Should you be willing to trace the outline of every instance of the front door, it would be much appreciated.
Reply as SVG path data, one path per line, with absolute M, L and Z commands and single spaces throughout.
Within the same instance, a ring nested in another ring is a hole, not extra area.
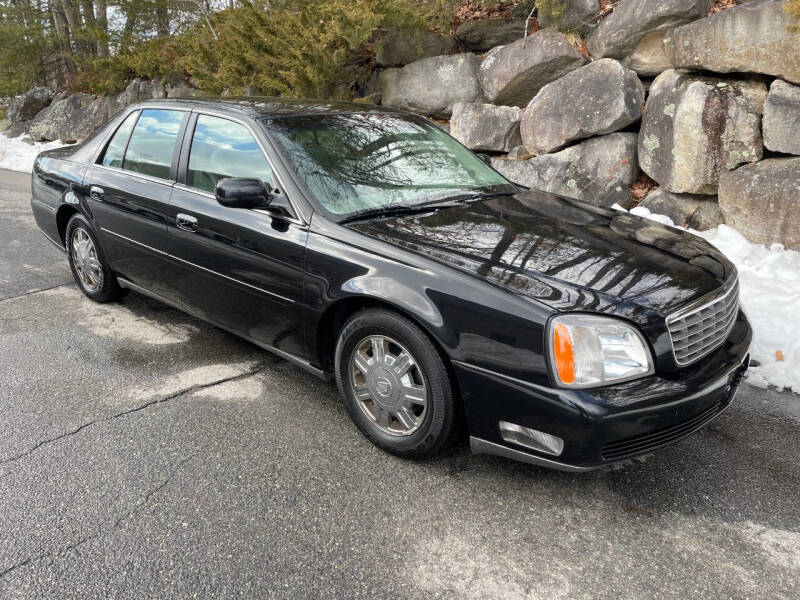
M 189 115 L 186 111 L 160 109 L 144 109 L 130 114 L 118 128 L 96 163 L 88 169 L 84 178 L 84 187 L 88 194 L 88 202 L 107 258 L 116 273 L 134 284 L 170 299 L 174 297 L 169 282 L 175 271 L 167 257 L 167 214 L 177 168 L 177 146 Z
M 197 313 L 258 343 L 300 356 L 305 353 L 304 327 L 302 317 L 304 255 L 308 228 L 290 215 L 275 216 L 266 211 L 225 207 L 216 202 L 214 191 L 217 181 L 227 177 L 259 178 L 274 189 L 272 170 L 251 129 L 242 123 L 211 115 L 200 114 L 189 124 L 191 141 L 186 143 L 188 155 L 181 159 L 185 173 L 184 182 L 175 186 L 170 205 L 168 219 L 169 252 L 182 267 L 182 273 L 173 283 L 180 293 L 180 301 Z

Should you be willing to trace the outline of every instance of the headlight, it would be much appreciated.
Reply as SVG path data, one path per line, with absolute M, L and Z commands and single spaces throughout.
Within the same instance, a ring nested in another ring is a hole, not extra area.
M 585 314 L 567 314 L 551 319 L 548 334 L 550 360 L 555 377 L 562 386 L 576 388 L 593 387 L 635 378 L 653 373 L 654 369 L 649 349 L 642 335 L 635 327 L 615 318 Z

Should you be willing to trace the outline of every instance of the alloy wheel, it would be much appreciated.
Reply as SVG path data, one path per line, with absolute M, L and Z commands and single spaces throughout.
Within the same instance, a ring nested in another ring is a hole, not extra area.
M 71 255 L 73 260 L 73 264 L 81 284 L 88 292 L 93 293 L 97 291 L 102 285 L 103 279 L 103 272 L 101 263 L 100 263 L 95 245 L 88 233 L 81 227 L 77 227 L 73 232 L 71 240 Z
M 428 403 L 428 390 L 424 376 L 417 362 L 408 350 L 396 341 L 383 335 L 369 335 L 356 345 L 351 357 L 349 368 L 350 380 L 358 405 L 375 426 L 387 434 L 398 436 L 411 435 L 419 428 L 425 419 Z

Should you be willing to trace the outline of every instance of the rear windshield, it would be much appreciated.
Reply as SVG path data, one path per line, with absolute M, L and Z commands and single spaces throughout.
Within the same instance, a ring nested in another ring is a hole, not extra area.
M 330 214 L 343 217 L 367 209 L 424 203 L 459 193 L 484 190 L 509 185 L 508 181 L 473 154 L 437 127 L 420 118 L 372 113 L 319 115 L 279 118 L 266 123 L 267 128 L 278 142 L 295 171 L 319 204 Z

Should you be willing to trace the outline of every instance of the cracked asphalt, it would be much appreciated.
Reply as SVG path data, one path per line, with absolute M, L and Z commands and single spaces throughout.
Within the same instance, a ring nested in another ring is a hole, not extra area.
M 120 304 L 96 305 L 83 297 L 72 282 L 65 257 L 38 233 L 29 210 L 29 176 L 0 171 L 0 598 L 568 598 L 800 598 L 800 396 L 743 386 L 732 407 L 705 430 L 666 450 L 612 469 L 581 475 L 557 473 L 492 457 L 473 457 L 463 445 L 430 462 L 406 462 L 379 451 L 358 434 L 338 401 L 336 388 L 230 335 L 165 306 L 131 293 Z

